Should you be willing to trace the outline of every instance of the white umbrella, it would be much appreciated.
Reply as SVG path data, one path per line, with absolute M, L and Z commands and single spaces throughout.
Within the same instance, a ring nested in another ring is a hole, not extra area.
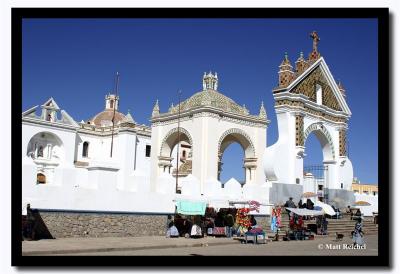
M 326 215 L 327 214 L 331 216 L 336 215 L 336 213 L 334 209 L 328 204 L 324 203 L 320 201 L 316 201 L 316 206 L 318 206 L 322 208 Z
M 319 216 L 324 214 L 325 213 L 321 210 L 312 210 L 301 208 L 302 209 L 296 208 L 290 208 L 286 207 L 286 209 L 292 212 L 297 215 L 302 216 Z

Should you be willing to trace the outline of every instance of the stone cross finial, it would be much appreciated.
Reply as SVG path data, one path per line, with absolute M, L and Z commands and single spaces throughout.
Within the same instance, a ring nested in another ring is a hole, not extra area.
M 317 45 L 320 40 L 320 39 L 316 31 L 313 31 L 310 35 L 310 36 L 313 40 L 313 51 L 317 52 Z

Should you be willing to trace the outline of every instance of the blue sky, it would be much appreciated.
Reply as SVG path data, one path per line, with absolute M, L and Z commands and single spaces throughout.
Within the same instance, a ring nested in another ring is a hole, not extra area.
M 159 100 L 161 112 L 167 111 L 171 103 L 177 104 L 177 90 L 181 89 L 185 99 L 201 90 L 203 71 L 218 71 L 219 80 L 219 91 L 241 104 L 245 104 L 252 114 L 258 114 L 261 101 L 265 104 L 270 122 L 267 133 L 267 145 L 272 145 L 278 139 L 277 124 L 273 106 L 274 102 L 271 90 L 278 82 L 278 67 L 287 51 L 293 65 L 302 50 L 307 57 L 313 46 L 309 33 L 315 29 L 321 38 L 318 48 L 328 65 L 334 77 L 341 80 L 347 91 L 347 102 L 353 114 L 350 120 L 348 133 L 349 149 L 355 175 L 364 183 L 378 183 L 378 132 L 377 39 L 377 20 L 371 19 L 134 19 L 25 19 L 23 23 L 23 79 L 22 111 L 42 103 L 51 97 L 77 121 L 88 119 L 104 109 L 104 95 L 113 90 L 116 70 L 120 72 L 120 111 L 126 113 L 129 109 L 136 122 L 149 125 L 149 119 L 155 100 Z M 223 157 L 224 167 L 222 182 L 232 177 L 243 179 L 241 147 L 237 144 L 228 147 Z M 317 139 L 311 136 L 306 142 L 306 164 L 322 164 L 322 152 Z

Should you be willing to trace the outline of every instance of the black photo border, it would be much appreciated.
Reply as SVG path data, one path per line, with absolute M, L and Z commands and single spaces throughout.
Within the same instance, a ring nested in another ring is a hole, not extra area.
M 12 103 L 11 107 L 12 113 L 12 177 L 11 201 L 12 215 L 12 233 L 11 237 L 12 245 L 11 266 L 90 266 L 94 267 L 107 266 L 129 266 L 155 268 L 166 266 L 183 267 L 224 267 L 220 269 L 259 267 L 295 267 L 302 266 L 326 268 L 331 267 L 358 267 L 382 266 L 388 267 L 392 264 L 389 227 L 390 210 L 389 203 L 389 193 L 391 181 L 389 149 L 390 145 L 390 83 L 389 56 L 390 52 L 389 37 L 389 8 L 384 8 L 11 8 L 12 32 L 11 50 L 12 60 Z M 107 257 L 72 257 L 22 256 L 21 222 L 22 198 L 22 164 L 21 160 L 22 150 L 21 146 L 22 132 L 21 108 L 22 104 L 22 20 L 28 18 L 279 18 L 283 19 L 298 18 L 310 19 L 315 18 L 376 18 L 378 22 L 378 138 L 379 217 L 378 244 L 378 256 L 284 256 L 274 257 L 270 256 L 250 257 L 242 260 L 220 257 L 211 257 L 189 256 L 180 258 L 155 256 L 147 257 L 121 257 L 117 256 Z

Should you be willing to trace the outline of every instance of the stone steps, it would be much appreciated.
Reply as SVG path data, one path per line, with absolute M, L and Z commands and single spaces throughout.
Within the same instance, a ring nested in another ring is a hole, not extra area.
M 350 216 L 345 216 L 341 219 L 328 219 L 328 235 L 335 235 L 336 231 L 338 233 L 344 234 L 346 236 L 350 234 L 352 230 L 353 232 L 356 221 L 354 220 L 350 220 Z M 366 217 L 363 221 L 363 231 L 367 234 L 378 234 L 378 229 L 377 225 L 373 223 L 373 217 Z M 278 236 L 285 236 L 289 226 L 288 216 L 284 213 L 281 220 L 281 229 Z M 314 220 L 308 220 L 304 221 L 304 227 L 308 224 L 314 224 L 317 222 Z

